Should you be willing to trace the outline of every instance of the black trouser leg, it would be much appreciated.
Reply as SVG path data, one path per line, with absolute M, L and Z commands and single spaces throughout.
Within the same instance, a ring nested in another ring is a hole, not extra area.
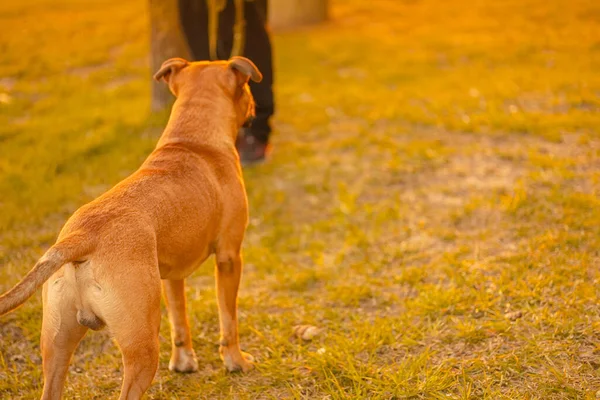
M 272 51 L 270 39 L 267 29 L 267 0 L 255 0 L 250 2 L 245 2 L 244 14 L 246 21 L 246 39 L 244 49 L 244 55 L 253 61 L 263 74 L 263 79 L 260 83 L 250 82 L 250 87 L 256 103 L 256 117 L 250 129 L 251 134 L 258 140 L 264 143 L 268 142 L 271 131 L 270 120 L 274 112 Z M 208 14 L 205 0 L 179 0 L 180 18 L 192 55 L 195 60 L 209 60 L 208 34 Z M 220 13 L 219 26 L 219 36 L 217 54 L 219 58 L 225 59 L 229 58 L 233 43 L 233 28 L 235 21 L 235 6 L 233 0 L 227 0 L 226 8 Z
M 208 13 L 206 5 L 206 0 L 178 0 L 179 6 L 179 15 L 184 35 L 187 41 L 192 57 L 195 61 L 204 60 L 209 60 L 208 21 Z

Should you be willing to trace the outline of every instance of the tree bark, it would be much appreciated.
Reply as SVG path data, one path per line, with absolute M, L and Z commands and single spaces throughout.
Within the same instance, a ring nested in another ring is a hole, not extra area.
M 175 57 L 179 57 L 190 60 L 190 52 L 181 28 L 179 16 L 178 0 L 149 0 L 149 11 L 151 34 L 151 67 L 153 73 L 157 71 L 165 60 Z M 151 107 L 153 111 L 159 111 L 164 109 L 172 103 L 173 98 L 166 85 L 162 82 L 153 81 L 152 86 L 152 98 Z
M 328 6 L 329 0 L 269 0 L 269 25 L 276 30 L 283 30 L 293 28 L 299 26 L 317 23 L 321 22 L 327 19 L 328 13 Z

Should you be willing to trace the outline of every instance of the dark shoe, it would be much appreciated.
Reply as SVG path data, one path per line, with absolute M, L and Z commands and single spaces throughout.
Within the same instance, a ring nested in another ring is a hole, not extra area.
M 242 166 L 247 166 L 263 162 L 268 154 L 270 149 L 269 145 L 258 140 L 244 129 L 243 128 L 240 132 L 236 142 L 236 145 Z

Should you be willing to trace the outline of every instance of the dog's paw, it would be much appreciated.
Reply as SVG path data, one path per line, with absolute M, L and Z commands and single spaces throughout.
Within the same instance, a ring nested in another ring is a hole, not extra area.
M 222 358 L 226 368 L 230 372 L 238 372 L 240 371 L 245 373 L 248 372 L 254 368 L 254 357 L 248 353 L 242 352 L 237 352 L 237 356 L 233 356 L 230 354 L 222 353 Z
M 181 347 L 175 349 L 170 360 L 169 365 L 169 370 L 176 372 L 185 373 L 189 373 L 194 372 L 198 370 L 198 364 L 196 356 L 193 350 L 187 349 Z

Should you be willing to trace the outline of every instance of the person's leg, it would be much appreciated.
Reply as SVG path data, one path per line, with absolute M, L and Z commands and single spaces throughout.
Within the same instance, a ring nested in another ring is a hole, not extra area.
M 263 75 L 263 79 L 260 83 L 250 82 L 251 91 L 254 97 L 256 104 L 256 117 L 250 129 L 252 135 L 259 141 L 263 143 L 268 143 L 269 138 L 271 131 L 270 120 L 274 112 L 273 79 L 272 51 L 269 33 L 267 29 L 267 1 L 256 0 L 245 4 L 247 31 L 244 55 L 253 61 L 257 66 Z
M 272 49 L 269 34 L 267 28 L 267 0 L 256 0 L 245 3 L 244 15 L 246 22 L 246 29 L 244 55 L 255 63 L 263 75 L 263 79 L 260 83 L 250 82 L 250 88 L 256 104 L 256 116 L 250 127 L 243 128 L 239 138 L 237 146 L 243 163 L 250 163 L 264 159 L 271 132 L 270 121 L 274 111 Z M 194 60 L 209 60 L 208 31 L 208 15 L 206 0 L 179 0 L 180 14 L 180 20 Z M 233 45 L 233 29 L 235 21 L 235 5 L 233 0 L 227 0 L 225 8 L 220 14 L 217 55 L 220 59 L 229 59 Z
M 255 118 L 250 126 L 243 128 L 238 139 L 237 147 L 243 164 L 248 164 L 263 160 L 266 154 L 271 132 L 271 118 L 274 113 L 273 78 L 272 50 L 269 33 L 267 27 L 267 0 L 256 0 L 249 2 L 245 2 L 244 14 L 246 22 L 246 33 L 244 51 L 243 55 L 254 62 L 263 75 L 263 79 L 260 83 L 250 82 L 250 88 L 256 104 L 256 114 Z M 233 28 L 235 21 L 235 6 L 233 0 L 228 0 L 225 8 L 221 14 L 219 24 L 219 48 L 218 54 L 220 58 L 228 58 L 233 46 Z
M 208 27 L 208 13 L 206 4 L 206 0 L 178 0 L 179 6 L 179 14 L 181 25 L 193 59 L 194 61 L 205 60 L 209 60 Z

